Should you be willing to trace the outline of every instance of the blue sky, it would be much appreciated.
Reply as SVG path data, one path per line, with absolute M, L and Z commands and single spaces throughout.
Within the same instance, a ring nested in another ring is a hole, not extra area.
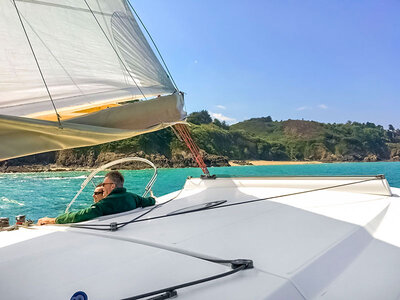
M 230 1 L 190 0 L 132 0 L 131 2 L 145 23 L 161 51 L 180 89 L 186 92 L 186 108 L 188 112 L 206 109 L 221 119 L 233 123 L 250 118 L 270 115 L 274 120 L 297 119 L 314 120 L 324 122 L 369 121 L 386 127 L 390 124 L 400 128 L 400 0 L 375 1 L 365 0 L 342 1 L 336 0 L 303 1 L 269 0 Z

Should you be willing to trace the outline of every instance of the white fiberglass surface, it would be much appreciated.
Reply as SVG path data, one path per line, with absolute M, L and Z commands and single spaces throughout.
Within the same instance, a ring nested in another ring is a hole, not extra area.
M 365 194 L 351 192 L 319 191 L 246 204 L 201 211 L 188 214 L 146 221 L 129 225 L 115 235 L 128 235 L 136 239 L 151 243 L 157 243 L 178 248 L 183 251 L 191 251 L 213 257 L 242 257 L 252 259 L 258 269 L 285 278 L 290 278 L 302 294 L 312 298 L 316 296 L 342 274 L 374 240 L 372 234 L 376 233 L 390 208 L 391 202 L 398 198 L 367 193 Z M 146 218 L 168 214 L 179 208 L 192 206 L 201 203 L 227 199 L 226 204 L 293 193 L 304 189 L 265 188 L 257 187 L 224 188 L 220 186 L 216 188 L 204 188 L 198 194 L 189 189 L 190 195 L 183 193 L 175 200 L 149 214 Z M 393 252 L 400 252 L 395 246 Z
M 377 229 L 373 234 L 375 238 L 392 245 L 400 248 L 400 233 L 399 235 L 400 227 L 400 188 L 393 188 L 394 197 L 392 198 L 385 215 L 381 223 Z
M 0 291 L 2 299 L 70 299 L 73 294 L 78 291 L 84 291 L 90 299 L 120 299 L 219 274 L 231 270 L 228 266 L 209 262 L 173 252 L 120 240 L 112 240 L 90 235 L 68 232 L 58 232 L 1 249 L 0 262 L 1 270 Z M 248 296 L 252 299 L 259 299 L 269 296 L 277 298 L 282 297 L 293 299 L 302 299 L 295 288 L 285 280 L 257 270 L 252 268 L 222 279 L 177 291 L 182 299 L 205 299 L 219 295 L 228 299 L 244 299 Z
M 308 189 L 296 187 L 285 188 L 281 185 L 273 187 L 267 179 L 264 188 L 261 181 L 247 187 L 242 180 L 239 185 L 232 180 L 226 179 L 202 185 L 198 180 L 180 192 L 160 197 L 157 201 L 166 203 L 142 217 L 143 221 L 130 224 L 114 232 L 102 232 L 84 229 L 70 229 L 66 230 L 96 240 L 104 240 L 112 244 L 124 241 L 133 244 L 183 255 L 191 255 L 224 259 L 244 258 L 253 260 L 256 273 L 244 273 L 243 277 L 260 286 L 251 299 L 263 298 L 276 299 L 295 299 L 300 294 L 306 298 L 314 298 L 326 295 L 333 295 L 330 299 L 338 299 L 337 294 L 330 291 L 337 285 L 344 290 L 339 299 L 351 295 L 363 295 L 361 280 L 354 279 L 361 284 L 346 288 L 346 284 L 358 276 L 363 276 L 362 271 L 369 268 L 372 273 L 378 260 L 368 258 L 388 255 L 378 269 L 378 275 L 387 272 L 396 278 L 400 276 L 392 265 L 400 265 L 400 248 L 389 242 L 391 236 L 399 236 L 398 216 L 399 212 L 398 196 L 386 197 L 384 189 L 375 193 L 370 193 L 367 186 L 366 193 L 355 192 L 357 189 L 336 191 L 325 190 L 303 193 Z M 114 216 L 109 216 L 88 222 L 87 225 L 129 221 L 148 209 L 139 210 Z M 197 207 L 202 204 L 214 201 L 227 201 L 214 208 L 180 215 L 166 216 L 183 208 Z M 390 278 L 388 290 L 379 295 L 392 295 L 400 291 L 397 287 L 393 287 Z M 214 291 L 207 295 L 226 295 L 218 283 L 213 283 Z M 261 281 L 265 278 L 261 274 L 283 279 L 276 284 L 272 281 Z M 268 200 L 236 205 L 231 204 L 268 197 Z M 384 279 L 370 288 L 385 288 Z M 240 293 L 237 299 L 248 299 Z M 190 299 L 197 299 L 194 295 L 189 295 Z M 75 243 L 76 238 L 68 238 Z M 387 240 L 375 240 L 383 237 Z M 393 188 L 394 194 L 399 191 Z M 164 260 L 169 256 L 162 255 Z M 200 287 L 195 291 L 203 291 Z
M 342 299 L 361 299 L 365 300 L 388 299 L 399 299 L 400 292 L 399 288 L 400 268 L 400 253 L 399 248 L 379 240 L 374 239 L 356 258 L 330 285 L 323 289 L 316 295 L 315 299 L 325 299 L 329 300 Z M 309 286 L 312 284 L 310 280 Z
M 32 239 L 52 233 L 55 229 L 47 227 L 49 228 L 41 228 L 41 230 L 22 229 L 14 231 L 4 231 L 0 233 L 0 249 L 7 246 L 25 241 L 31 239 Z M 67 228 L 59 228 L 56 230 L 64 230 Z
M 217 257 L 221 257 L 225 254 L 236 256 L 247 253 L 260 256 L 259 266 L 266 270 L 282 275 L 293 273 L 306 262 L 312 259 L 359 230 L 370 222 L 388 206 L 387 197 L 339 192 L 334 194 L 323 191 L 312 194 L 306 194 L 260 202 L 201 211 L 192 213 L 141 222 L 129 225 L 113 234 L 133 237 L 140 240 L 151 241 L 167 245 L 171 245 Z M 261 191 L 257 189 L 230 189 L 219 188 L 214 190 L 206 189 L 201 192 L 188 195 L 184 192 L 178 198 L 146 215 L 144 219 L 168 214 L 184 207 L 190 207 L 202 203 L 223 200 L 227 200 L 226 204 L 232 203 L 242 200 L 249 200 L 281 194 L 290 190 L 274 189 Z M 130 220 L 135 215 L 125 215 L 113 220 L 118 222 Z M 341 214 L 347 215 L 347 222 L 333 216 Z M 336 201 L 328 197 L 339 197 Z M 264 251 L 257 251 L 258 245 Z M 360 212 L 353 217 L 355 211 Z M 328 207 L 333 207 L 331 212 Z

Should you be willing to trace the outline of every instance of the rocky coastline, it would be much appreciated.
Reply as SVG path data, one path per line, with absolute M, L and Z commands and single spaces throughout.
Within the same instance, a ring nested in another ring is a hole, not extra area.
M 154 163 L 157 168 L 175 168 L 198 167 L 190 154 L 185 152 L 177 153 L 173 155 L 169 158 L 161 154 L 146 154 L 142 151 L 129 153 L 101 152 L 97 155 L 94 151 L 83 154 L 72 150 L 64 150 L 62 151 L 52 152 L 41 154 L 33 155 L 21 158 L 12 159 L 0 162 L 0 173 L 38 172 L 76 171 L 85 171 L 92 170 L 111 161 L 131 156 L 139 157 L 147 159 Z M 207 166 L 214 167 L 229 166 L 229 162 L 227 157 L 203 153 L 203 159 Z M 149 165 L 139 162 L 131 162 L 116 166 L 115 168 L 122 169 L 133 170 L 149 168 Z
M 327 124 L 303 120 L 273 121 L 271 117 L 252 118 L 229 126 L 218 121 L 213 120 L 206 110 L 196 113 L 192 113 L 188 118 L 191 135 L 201 149 L 205 163 L 208 167 L 254 165 L 295 164 L 353 162 L 400 161 L 400 129 L 395 129 L 391 124 L 386 131 L 383 126 L 369 123 L 348 122 L 344 124 Z M 171 130 L 167 129 L 119 141 L 93 146 L 67 150 L 49 152 L 0 162 L 0 173 L 91 170 L 117 159 L 133 156 L 145 158 L 151 161 L 159 168 L 175 168 L 198 167 L 184 143 Z M 140 169 L 149 167 L 142 163 L 134 162 L 116 166 L 116 168 L 131 169 Z
M 146 154 L 142 151 L 129 153 L 101 152 L 97 154 L 92 151 L 85 153 L 81 153 L 74 150 L 65 150 L 33 155 L 21 158 L 11 159 L 6 161 L 0 162 L 0 173 L 44 172 L 73 171 L 87 171 L 92 170 L 111 161 L 130 156 L 145 158 L 151 161 L 159 168 L 178 168 L 197 167 L 197 164 L 192 157 L 190 153 L 184 152 L 176 153 L 169 158 L 161 154 Z M 249 160 L 230 160 L 225 156 L 214 155 L 203 152 L 203 157 L 205 162 L 208 167 L 239 166 L 289 164 L 325 163 L 352 162 L 400 161 L 400 149 L 396 148 L 391 151 L 389 160 L 382 160 L 375 155 L 368 155 L 364 157 L 355 156 L 337 157 L 331 157 L 313 161 L 294 161 L 290 162 L 286 161 L 277 161 L 269 162 Z M 132 162 L 116 166 L 115 169 L 135 170 L 149 168 L 149 165 L 139 162 Z

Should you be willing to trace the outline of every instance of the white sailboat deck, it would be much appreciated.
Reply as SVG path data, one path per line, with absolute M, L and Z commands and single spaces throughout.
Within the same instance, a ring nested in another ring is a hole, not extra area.
M 33 299 L 69 299 L 76 291 L 84 291 L 90 299 L 121 299 L 229 271 L 229 266 L 203 260 L 208 258 L 227 259 L 252 259 L 254 267 L 220 279 L 177 290 L 179 299 L 395 299 L 400 295 L 398 281 L 400 274 L 400 219 L 399 188 L 390 190 L 385 179 L 369 177 L 295 177 L 291 178 L 219 178 L 215 180 L 188 179 L 183 190 L 158 198 L 158 204 L 173 199 L 140 218 L 146 220 L 129 224 L 115 232 L 54 226 L 45 226 L 0 233 L 0 266 L 2 273 L 0 288 L 5 299 L 20 299 L 28 295 Z M 104 224 L 126 222 L 142 214 L 145 210 L 139 210 L 89 221 L 84 224 Z M 200 209 L 204 203 L 227 200 L 212 208 L 164 217 L 179 210 Z

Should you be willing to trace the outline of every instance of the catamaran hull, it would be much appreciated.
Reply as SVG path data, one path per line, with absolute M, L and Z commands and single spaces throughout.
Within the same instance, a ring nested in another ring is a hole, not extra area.
M 188 179 L 183 190 L 158 198 L 158 203 L 164 203 L 136 221 L 116 231 L 107 231 L 59 226 L 45 226 L 0 233 L 0 293 L 2 299 L 69 299 L 78 291 L 86 293 L 89 299 L 122 299 L 224 273 L 231 270 L 230 266 L 215 260 L 249 259 L 255 266 L 225 277 L 176 290 L 179 299 L 397 299 L 400 294 L 398 279 L 400 275 L 400 189 L 390 188 L 383 177 L 293 177 L 288 178 L 219 178 L 214 180 Z M 83 223 L 90 227 L 94 225 L 126 222 L 142 214 L 146 209 L 138 210 L 101 218 Z

